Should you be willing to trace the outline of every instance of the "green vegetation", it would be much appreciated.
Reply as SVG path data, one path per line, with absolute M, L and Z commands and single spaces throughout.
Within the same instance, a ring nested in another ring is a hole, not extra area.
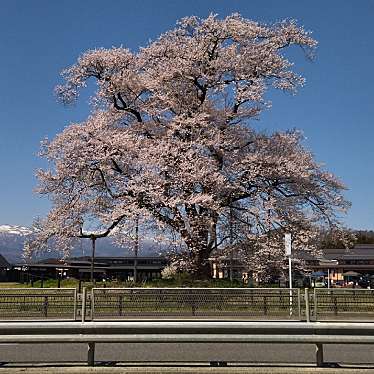
M 0 288 L 26 288 L 30 287 L 30 285 L 25 283 L 24 284 L 15 282 L 0 282 Z
M 105 281 L 95 282 L 95 287 L 121 288 L 136 287 L 153 287 L 157 288 L 174 287 L 181 287 L 216 288 L 247 287 L 247 285 L 243 285 L 241 281 L 237 280 L 231 281 L 227 279 L 219 279 L 197 280 L 186 273 L 182 273 L 177 275 L 174 279 L 157 279 L 135 283 L 131 281 Z M 32 288 L 30 287 L 39 288 L 58 288 L 58 280 L 54 279 L 47 279 L 43 281 L 39 280 L 33 282 L 33 286 L 29 283 L 24 283 L 8 282 L 0 283 L 0 288 Z M 67 279 L 60 280 L 60 288 L 79 288 L 79 280 L 72 278 Z M 92 288 L 92 284 L 89 281 L 81 282 L 81 287 Z M 264 287 L 271 287 L 271 285 L 264 285 Z M 258 287 L 260 285 L 252 285 Z

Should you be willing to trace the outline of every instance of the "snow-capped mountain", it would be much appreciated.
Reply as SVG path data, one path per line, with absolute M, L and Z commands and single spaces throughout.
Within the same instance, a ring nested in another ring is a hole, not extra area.
M 23 262 L 22 254 L 25 241 L 32 235 L 33 231 L 29 228 L 21 226 L 4 224 L 0 226 L 0 253 L 11 263 L 16 263 Z M 111 238 L 101 238 L 96 241 L 96 256 L 133 256 L 132 248 L 127 248 L 119 247 L 112 243 Z M 89 256 L 91 253 L 91 241 L 88 239 L 81 239 L 78 245 L 74 249 L 71 254 L 71 256 Z M 160 247 L 153 244 L 154 243 L 141 241 L 139 255 L 141 256 L 154 255 L 159 253 Z M 63 256 L 56 248 L 56 251 L 38 255 L 38 259 L 49 257 L 59 258 Z
M 27 238 L 32 234 L 32 230 L 26 227 L 14 225 L 9 225 L 5 224 L 0 226 L 0 252 L 10 263 L 20 262 L 22 258 L 22 252 L 24 243 Z
M 32 232 L 32 230 L 26 227 L 14 225 L 0 225 L 0 235 L 2 234 L 15 235 L 26 236 L 31 234 Z

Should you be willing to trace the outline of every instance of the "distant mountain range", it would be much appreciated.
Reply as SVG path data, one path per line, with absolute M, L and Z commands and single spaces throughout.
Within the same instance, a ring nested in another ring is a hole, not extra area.
M 0 253 L 11 263 L 16 263 L 23 262 L 22 256 L 23 248 L 25 241 L 33 232 L 30 228 L 14 225 L 9 225 L 5 224 L 0 226 Z M 133 254 L 131 248 L 125 248 L 116 246 L 109 238 L 104 238 L 96 240 L 96 256 L 132 256 Z M 139 256 L 157 255 L 161 250 L 161 246 L 149 241 L 140 241 L 140 247 Z M 87 239 L 82 239 L 74 249 L 71 254 L 71 256 L 89 256 L 91 253 L 91 242 Z M 47 258 L 59 258 L 63 255 L 57 250 L 53 252 L 48 252 L 38 255 L 38 259 Z

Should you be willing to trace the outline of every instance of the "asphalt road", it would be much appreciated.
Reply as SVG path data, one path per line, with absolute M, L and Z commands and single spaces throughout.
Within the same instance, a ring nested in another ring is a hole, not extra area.
M 134 362 L 199 362 L 207 364 L 211 361 L 223 361 L 241 363 L 287 363 L 298 364 L 315 363 L 314 356 L 315 349 L 314 345 L 298 344 L 209 344 L 151 344 L 138 343 L 134 344 L 97 344 L 95 361 Z M 46 362 L 74 362 L 85 361 L 87 356 L 87 349 L 85 344 L 41 344 L 37 345 L 21 344 L 0 344 L 0 362 L 5 363 Z M 374 368 L 374 346 L 364 345 L 324 345 L 324 361 L 345 365 L 365 365 Z
M 15 367 L 1 368 L 0 371 L 3 374 L 23 374 L 26 372 L 29 374 L 103 374 L 374 374 L 374 369 L 350 368 L 330 368 L 294 367 L 264 366 L 242 366 L 222 367 L 196 366 L 164 367 L 158 366 L 136 367 L 125 366 L 119 367 L 106 367 L 102 366 L 98 367 L 70 366 L 57 366 L 39 367 Z

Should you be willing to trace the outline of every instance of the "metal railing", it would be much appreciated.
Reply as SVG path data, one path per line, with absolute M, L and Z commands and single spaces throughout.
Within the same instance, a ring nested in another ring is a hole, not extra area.
M 315 358 L 317 366 L 323 366 L 323 344 L 374 344 L 374 323 L 351 323 L 257 322 L 242 321 L 238 322 L 210 321 L 161 321 L 122 321 L 117 322 L 42 322 L 37 324 L 29 322 L 0 323 L 0 343 L 9 344 L 16 343 L 20 344 L 59 343 L 87 343 L 88 349 L 87 364 L 93 367 L 95 363 L 95 343 L 101 343 L 243 343 L 314 344 L 316 348 Z
M 75 288 L 12 288 L 0 289 L 0 320 L 38 320 L 45 319 L 102 320 L 162 318 L 173 319 L 219 319 L 268 320 L 345 321 L 353 320 L 374 321 L 374 290 L 362 289 L 318 289 L 310 290 L 270 288 L 94 288 L 90 290 L 84 288 L 82 294 L 78 294 Z
M 253 318 L 259 317 L 269 319 L 275 318 L 301 320 L 300 289 L 283 289 L 267 288 L 255 289 L 233 288 L 93 288 L 91 292 L 91 319 L 111 319 L 141 317 L 230 317 Z
M 332 289 L 314 289 L 311 308 L 315 320 L 335 320 L 342 319 L 346 320 L 355 319 L 374 319 L 374 289 L 342 289 L 334 288 Z
M 20 320 L 31 319 L 47 319 L 51 318 L 56 319 L 76 319 L 77 303 L 77 293 L 75 288 L 34 288 L 30 289 L 24 288 L 0 288 L 0 319 Z

